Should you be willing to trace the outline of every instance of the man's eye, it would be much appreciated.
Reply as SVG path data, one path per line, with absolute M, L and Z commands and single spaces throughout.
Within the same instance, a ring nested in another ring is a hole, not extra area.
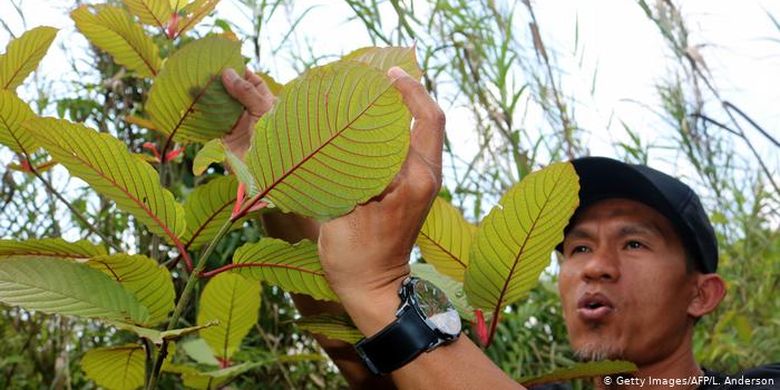
M 629 249 L 640 249 L 645 247 L 643 244 L 637 241 L 631 241 L 627 242 L 625 247 Z
M 583 245 L 579 245 L 574 247 L 571 252 L 572 255 L 579 253 L 586 253 L 590 252 L 590 248 L 587 248 L 589 247 Z

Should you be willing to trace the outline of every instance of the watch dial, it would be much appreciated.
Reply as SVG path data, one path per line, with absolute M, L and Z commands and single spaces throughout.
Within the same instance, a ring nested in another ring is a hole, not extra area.
M 431 283 L 421 279 L 417 279 L 414 286 L 415 296 L 418 306 L 424 315 L 432 322 L 436 325 L 439 330 L 447 334 L 456 335 L 460 333 L 461 325 L 459 315 L 444 293 L 438 288 Z

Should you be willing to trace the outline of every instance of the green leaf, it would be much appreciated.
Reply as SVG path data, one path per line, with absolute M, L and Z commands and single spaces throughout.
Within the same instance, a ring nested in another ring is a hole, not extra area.
M 200 21 L 211 13 L 219 2 L 219 0 L 195 0 L 182 8 L 180 13 L 181 19 L 178 24 L 176 36 L 180 36 L 197 25 Z
M 305 240 L 295 244 L 290 244 L 283 240 L 270 238 L 263 238 L 259 242 L 245 244 L 236 250 L 232 262 L 239 267 L 235 272 L 250 278 L 263 281 L 278 286 L 287 291 L 309 295 L 318 300 L 338 301 L 337 297 L 328 284 L 317 253 L 317 245 L 311 241 Z
M 411 117 L 400 96 L 384 73 L 361 63 L 351 61 L 334 63 L 309 70 L 300 77 L 286 85 L 274 107 L 258 122 L 251 147 L 247 154 L 247 164 L 260 193 L 283 211 L 324 218 L 341 215 L 382 192 L 392 180 L 404 162 L 409 144 L 409 128 Z
M 320 315 L 308 316 L 295 321 L 296 325 L 301 329 L 309 332 L 323 335 L 334 340 L 338 340 L 355 344 L 365 336 L 355 327 L 355 325 L 347 315 L 321 314 Z
M 209 36 L 188 44 L 174 53 L 166 62 L 165 66 L 157 77 L 150 91 L 146 107 L 154 124 L 159 131 L 178 142 L 199 142 L 203 143 L 228 133 L 244 109 L 242 105 L 229 96 L 221 81 L 221 71 L 228 67 L 235 69 L 241 75 L 244 71 L 244 63 L 240 51 L 240 42 L 235 42 L 220 36 Z
M 128 69 L 135 72 L 142 77 L 151 77 L 157 74 L 161 65 L 161 61 L 158 48 L 150 37 L 146 35 L 141 26 L 135 23 L 127 12 L 120 8 L 108 6 L 96 6 L 97 14 L 92 14 L 87 6 L 82 6 L 71 12 L 71 17 L 80 31 L 89 39 L 91 43 L 108 53 L 114 58 L 115 62 L 124 66 Z
M 173 11 L 168 0 L 124 0 L 124 3 L 132 14 L 136 15 L 140 19 L 142 23 L 164 29 L 172 15 Z
M 212 163 L 221 163 L 226 160 L 225 151 L 225 146 L 219 138 L 209 141 L 203 145 L 196 155 L 193 161 L 193 174 L 196 176 L 201 176 Z
M 197 323 L 202 324 L 215 320 L 219 321 L 218 325 L 200 331 L 200 335 L 211 347 L 217 357 L 229 359 L 239 347 L 242 340 L 257 321 L 260 304 L 260 283 L 248 280 L 240 275 L 228 272 L 219 274 L 210 280 L 201 294 Z
M 113 200 L 120 209 L 131 214 L 140 222 L 144 224 L 154 233 L 164 238 L 170 243 L 175 244 L 180 243 L 177 238 L 185 231 L 185 221 L 182 206 L 175 201 L 173 195 L 161 185 L 158 173 L 147 163 L 130 153 L 121 141 L 105 133 L 98 133 L 82 125 L 51 118 L 34 118 L 25 122 L 24 127 L 34 133 L 45 149 L 74 175 L 82 179 L 98 192 Z
M 105 248 L 101 246 L 93 244 L 86 240 L 81 240 L 74 242 L 68 242 L 60 238 L 47 238 L 41 239 L 21 241 L 9 240 L 0 240 L 0 256 L 13 256 L 18 258 L 23 256 L 65 258 L 72 259 L 84 259 L 107 254 Z
M 14 91 L 38 65 L 56 36 L 58 30 L 52 27 L 41 26 L 31 29 L 18 38 L 11 41 L 8 45 L 5 53 L 0 56 L 0 89 L 2 89 Z
M 123 346 L 93 349 L 86 352 L 81 361 L 81 366 L 87 377 L 99 385 L 111 390 L 133 390 L 143 386 L 145 373 L 145 352 L 143 346 L 130 344 Z
M 392 66 L 399 66 L 413 78 L 419 80 L 423 74 L 417 62 L 416 55 L 414 47 L 365 47 L 354 51 L 342 57 L 342 61 L 355 61 L 367 64 L 383 72 L 387 72 Z
M 318 354 L 300 354 L 300 355 L 269 357 L 259 361 L 244 363 L 226 368 L 212 371 L 202 372 L 195 367 L 184 365 L 171 365 L 164 369 L 169 372 L 181 374 L 185 386 L 197 389 L 217 389 L 226 384 L 238 376 L 251 370 L 277 362 L 282 363 L 291 363 L 309 361 L 321 361 L 325 358 Z
M 268 74 L 263 72 L 256 72 L 257 76 L 259 76 L 264 82 L 273 96 L 279 96 L 284 88 L 284 85 L 279 83 L 272 77 Z
M 577 175 L 571 163 L 557 163 L 531 174 L 510 189 L 482 222 L 473 243 L 464 286 L 469 301 L 473 306 L 498 312 L 506 305 L 520 299 L 536 284 L 541 273 L 551 260 L 551 253 L 563 237 L 563 231 L 578 203 L 579 184 Z
M 35 117 L 35 115 L 28 105 L 16 96 L 12 91 L 0 90 L 0 143 L 10 148 L 15 152 L 25 155 L 30 155 L 38 148 L 38 144 L 29 132 L 22 128 L 22 124 L 25 120 Z
M 226 148 L 224 152 L 225 153 L 226 161 L 230 169 L 236 176 L 240 182 L 245 184 L 246 188 L 246 193 L 250 196 L 258 195 L 259 190 L 246 164 L 236 155 Z
M 476 226 L 468 223 L 457 209 L 442 198 L 437 197 L 434 202 L 420 232 L 416 242 L 426 262 L 435 266 L 438 271 L 463 283 L 466 268 L 469 263 L 469 252 L 471 248 L 472 240 L 477 230 Z
M 147 308 L 140 304 L 134 296 L 120 285 L 103 273 L 81 264 L 50 258 L 11 258 L 0 259 L 0 302 L 46 313 L 116 320 L 127 319 L 141 323 L 147 320 L 149 314 Z
M 471 321 L 475 320 L 474 308 L 468 303 L 466 295 L 463 288 L 463 283 L 455 280 L 437 271 L 432 265 L 428 264 L 415 263 L 411 265 L 411 273 L 415 276 L 428 281 L 432 283 L 444 292 L 455 307 L 461 317 Z
M 119 329 L 132 332 L 141 337 L 149 340 L 156 345 L 160 346 L 164 340 L 169 341 L 175 341 L 185 336 L 199 331 L 202 329 L 218 325 L 218 321 L 213 321 L 200 325 L 189 327 L 162 331 L 138 326 L 124 322 L 110 321 L 109 324 Z
M 116 280 L 127 290 L 135 295 L 139 302 L 149 309 L 149 319 L 141 324 L 146 325 L 155 325 L 167 319 L 169 312 L 174 309 L 175 292 L 170 273 L 166 267 L 143 255 L 136 255 L 118 254 L 116 255 L 94 257 L 88 260 L 87 265 L 104 273 Z
M 526 387 L 549 383 L 573 380 L 574 379 L 596 377 L 624 373 L 636 372 L 638 369 L 635 364 L 627 361 L 608 361 L 598 361 L 594 362 L 578 363 L 572 366 L 554 370 L 552 372 L 538 376 L 524 377 L 516 380 Z
M 211 348 L 205 340 L 201 338 L 197 338 L 195 339 L 189 340 L 180 344 L 180 346 L 188 356 L 200 364 L 219 366 L 219 361 L 215 358 L 213 350 Z
M 230 219 L 232 210 L 236 200 L 238 182 L 235 176 L 223 176 L 210 181 L 206 184 L 197 187 L 189 196 L 184 203 L 184 207 L 187 224 L 187 229 L 182 238 L 187 248 L 196 249 L 210 242 L 216 235 L 223 224 Z M 233 223 L 230 229 L 235 229 L 241 227 L 244 220 L 242 219 Z

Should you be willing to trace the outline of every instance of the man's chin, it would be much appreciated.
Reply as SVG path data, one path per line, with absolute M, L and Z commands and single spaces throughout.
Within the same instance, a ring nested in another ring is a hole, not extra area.
M 589 361 L 596 361 L 608 359 L 613 360 L 624 360 L 624 349 L 612 342 L 606 341 L 597 341 L 590 341 L 576 347 L 574 350 L 575 355 L 578 360 L 586 362 Z

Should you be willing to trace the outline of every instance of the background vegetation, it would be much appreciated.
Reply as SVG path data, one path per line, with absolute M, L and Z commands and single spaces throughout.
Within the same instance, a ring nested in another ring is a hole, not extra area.
M 696 356 L 708 368 L 730 372 L 780 359 L 780 344 L 775 336 L 780 326 L 780 301 L 773 296 L 780 286 L 780 180 L 777 159 L 768 156 L 779 151 L 777 124 L 758 124 L 724 91 L 706 67 L 706 53 L 699 50 L 706 41 L 692 37 L 688 19 L 674 1 L 636 2 L 668 46 L 667 76 L 656 81 L 657 100 L 641 103 L 646 115 L 660 119 L 654 131 L 665 135 L 663 144 L 619 118 L 607 129 L 585 128 L 579 124 L 576 107 L 587 97 L 563 81 L 568 79 L 557 63 L 570 55 L 547 43 L 544 20 L 537 19 L 533 3 L 525 1 L 345 1 L 325 7 L 338 7 L 338 17 L 358 24 L 375 45 L 416 45 L 427 86 L 447 112 L 468 112 L 469 125 L 449 121 L 444 193 L 473 221 L 479 220 L 507 188 L 541 165 L 590 153 L 590 140 L 598 131 L 619 134 L 611 146 L 616 158 L 676 169 L 701 193 L 717 230 L 721 248 L 720 272 L 729 282 L 729 294 L 720 309 L 697 325 Z M 63 181 L 58 167 L 36 177 L 14 169 L 15 156 L 2 150 L 2 186 L 0 190 L 0 238 L 28 239 L 46 237 L 83 238 L 103 242 L 86 224 L 93 226 L 111 245 L 149 256 L 158 242 L 127 215 L 78 181 Z M 39 314 L 4 306 L 0 312 L 0 388 L 87 388 L 91 385 L 78 365 L 84 350 L 126 342 L 121 334 L 97 323 Z M 139 110 L 150 85 L 128 75 L 106 55 L 94 49 L 87 53 L 72 53 L 70 71 L 79 74 L 72 85 L 56 84 L 57 75 L 35 74 L 24 94 L 38 113 L 82 121 L 119 138 L 134 152 L 144 153 L 143 144 L 159 136 L 123 120 Z M 251 23 L 237 24 L 217 12 L 196 34 L 230 29 L 245 41 L 245 55 L 252 57 L 248 66 L 277 75 L 292 75 L 356 48 L 344 43 L 339 52 L 324 52 L 312 44 L 300 26 L 315 22 L 324 10 L 304 2 L 261 0 L 234 0 Z M 572 362 L 558 303 L 553 266 L 523 305 L 515 305 L 507 312 L 488 354 L 505 370 L 515 376 L 541 373 Z M 292 323 L 297 316 L 289 298 L 276 288 L 265 287 L 257 331 L 249 334 L 241 353 L 251 355 L 317 352 L 316 342 Z M 243 375 L 234 385 L 238 388 L 252 388 L 252 383 L 264 383 L 269 388 L 332 388 L 345 385 L 331 363 L 303 363 L 267 366 Z M 263 233 L 258 220 L 249 220 L 242 229 L 231 233 L 218 247 L 212 265 L 221 264 L 244 242 L 257 240 Z M 168 171 L 166 179 L 175 195 L 187 194 L 200 178 L 193 177 L 187 163 L 180 170 Z M 9 0 L 19 12 L 0 15 L 0 24 L 11 37 L 24 31 L 8 27 L 11 20 L 35 25 L 37 15 L 21 12 L 21 0 Z M 778 27 L 773 39 L 780 54 L 780 28 L 775 15 L 765 15 Z M 189 147 L 182 157 L 190 163 L 197 149 Z M 60 9 L 64 14 L 83 2 L 76 0 Z M 474 141 L 475 147 L 464 152 L 464 139 Z M 184 316 L 194 323 L 193 309 Z M 65 208 L 60 193 L 74 209 Z M 272 31 L 269 26 L 286 26 Z

